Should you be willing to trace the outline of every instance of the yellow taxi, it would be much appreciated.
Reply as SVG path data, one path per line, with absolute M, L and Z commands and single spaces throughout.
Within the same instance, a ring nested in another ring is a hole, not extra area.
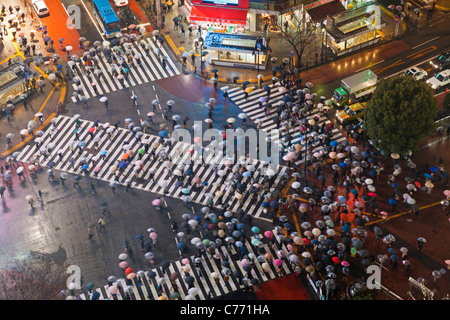
M 342 110 L 337 112 L 336 115 L 336 119 L 342 124 L 346 122 L 360 118 L 362 118 L 364 115 L 366 103 L 355 103 L 346 107 Z

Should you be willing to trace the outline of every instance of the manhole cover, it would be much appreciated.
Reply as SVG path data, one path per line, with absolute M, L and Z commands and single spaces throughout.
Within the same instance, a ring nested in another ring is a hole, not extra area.
M 172 32 L 169 31 L 166 31 L 165 34 L 168 35 Z
M 184 41 L 180 41 L 181 44 L 184 44 L 186 42 Z

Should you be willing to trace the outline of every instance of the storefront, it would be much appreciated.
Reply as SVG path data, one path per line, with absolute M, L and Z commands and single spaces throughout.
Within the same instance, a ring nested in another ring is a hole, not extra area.
M 239 35 L 212 32 L 208 32 L 205 38 L 203 49 L 208 51 L 207 62 L 213 65 L 234 67 L 261 70 L 265 70 L 268 62 L 268 53 L 262 50 L 258 50 L 261 46 L 263 49 L 266 45 L 265 39 L 259 36 Z
M 234 33 L 244 33 L 247 26 L 248 0 L 190 0 L 192 4 L 184 5 L 189 8 L 190 13 L 187 17 L 190 23 L 201 26 L 204 31 L 211 32 Z
M 15 104 L 22 99 L 22 94 L 27 93 L 29 89 L 28 82 L 32 79 L 35 74 L 33 70 L 26 65 L 19 63 L 14 63 L 0 71 L 0 103 L 1 111 L 3 112 L 5 108 L 7 103 Z
M 370 10 L 371 10 L 370 5 L 364 13 L 356 14 L 356 12 L 352 12 L 348 14 L 335 17 L 328 17 L 327 22 L 327 47 L 330 48 L 335 56 L 340 56 L 377 43 L 381 40 L 381 34 L 378 29 L 369 28 Z M 386 24 L 381 17 L 379 27 L 380 28 Z

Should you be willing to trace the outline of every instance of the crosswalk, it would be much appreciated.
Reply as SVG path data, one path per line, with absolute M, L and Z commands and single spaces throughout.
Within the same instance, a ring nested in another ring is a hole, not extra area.
M 184 166 L 193 151 L 194 158 L 202 151 L 193 148 L 194 145 L 183 141 L 174 141 L 169 149 L 159 142 L 161 137 L 141 132 L 140 138 L 131 130 L 99 122 L 97 129 L 93 134 L 88 131 L 94 127 L 94 122 L 61 115 L 52 119 L 52 123 L 40 137 L 34 139 L 35 144 L 28 144 L 20 152 L 16 159 L 23 162 L 36 163 L 43 167 L 50 167 L 57 170 L 110 182 L 117 181 L 121 186 L 131 182 L 130 187 L 158 194 L 179 198 L 183 198 L 185 189 L 189 190 L 190 202 L 206 205 L 212 201 L 216 207 L 220 199 L 229 204 L 228 210 L 235 212 L 240 208 L 255 218 L 270 220 L 261 215 L 264 210 L 262 206 L 264 192 L 270 193 L 276 188 L 288 168 L 281 166 L 274 168 L 264 161 L 242 157 L 238 161 L 249 170 L 250 174 L 243 177 L 242 183 L 247 185 L 247 189 L 241 193 L 241 199 L 234 193 L 228 193 L 226 181 L 233 180 L 233 165 L 219 155 L 211 153 L 205 161 L 205 165 L 197 161 Z M 267 188 L 254 200 L 254 193 L 248 192 L 251 184 L 267 185 Z M 125 153 L 132 154 L 127 160 L 127 164 L 123 169 L 119 168 Z M 192 169 L 191 182 L 179 173 Z M 165 152 L 170 160 L 151 155 L 152 148 L 157 156 Z M 145 149 L 146 144 L 148 148 L 139 160 L 139 150 Z M 218 163 L 214 164 L 215 159 L 221 159 Z M 83 170 L 83 164 L 89 165 Z M 75 127 L 79 120 L 79 128 Z M 85 144 L 80 147 L 80 142 Z M 153 173 L 153 179 L 149 179 Z
M 113 69 L 120 75 L 121 67 L 118 63 L 109 63 L 107 58 L 103 53 L 94 55 L 98 62 L 98 66 L 92 65 L 91 68 L 92 72 L 88 73 L 83 65 L 82 60 L 74 61 L 76 67 L 72 69 L 75 75 L 74 79 L 80 82 L 73 81 L 72 85 L 75 93 L 71 98 L 75 104 L 82 97 L 90 98 L 127 88 L 169 77 L 175 76 L 180 74 L 179 70 L 165 48 L 156 44 L 152 38 L 147 38 L 138 42 L 130 43 L 127 48 L 128 54 L 132 56 L 134 60 L 134 66 L 129 68 L 128 76 L 122 81 L 113 75 Z M 140 63 L 136 63 L 135 55 L 139 56 Z M 163 66 L 162 57 L 166 58 Z M 112 49 L 113 53 L 116 50 Z M 160 49 L 160 54 L 157 53 Z
M 266 131 L 270 136 L 270 132 L 277 129 L 277 125 L 274 119 L 277 115 L 276 108 L 283 97 L 284 93 L 278 89 L 278 83 L 269 85 L 271 91 L 269 99 L 264 103 L 269 103 L 273 106 L 267 116 L 261 106 L 260 108 L 259 99 L 267 96 L 267 92 L 265 90 L 249 86 L 254 90 L 248 94 L 248 99 L 245 98 L 245 93 L 242 89 L 242 87 L 237 87 L 231 88 L 227 86 L 221 87 L 220 89 L 227 92 L 230 99 L 250 119 L 254 122 L 259 124 L 259 129 Z M 318 125 L 322 125 L 322 123 L 329 124 L 330 120 L 325 116 L 316 108 L 314 108 L 311 113 L 310 117 L 318 117 L 319 119 Z M 296 144 L 301 141 L 300 132 L 297 125 L 295 128 L 289 129 L 289 133 L 292 137 L 291 144 Z M 333 136 L 332 140 L 333 140 L 339 143 L 347 139 L 335 126 L 332 130 Z M 317 147 L 312 150 L 313 154 L 323 148 Z M 298 164 L 304 162 L 304 158 L 296 163 Z M 284 137 L 280 136 L 280 140 Z
M 229 266 L 218 265 L 209 253 L 202 255 L 198 264 L 194 263 L 195 255 L 188 258 L 189 262 L 188 266 L 190 270 L 187 275 L 183 270 L 186 265 L 182 263 L 183 259 L 170 262 L 169 266 L 165 269 L 161 266 L 145 271 L 136 272 L 137 276 L 130 280 L 122 278 L 117 280 L 119 291 L 113 295 L 110 291 L 109 285 L 102 286 L 89 294 L 83 293 L 78 296 L 83 300 L 88 300 L 96 290 L 99 295 L 99 300 L 123 300 L 127 299 L 136 300 L 158 300 L 160 296 L 165 295 L 168 299 L 175 290 L 179 295 L 179 299 L 203 300 L 216 298 L 243 289 L 244 285 L 236 276 L 236 270 L 246 277 L 246 272 L 241 261 L 242 257 L 238 256 L 234 245 L 223 245 L 215 249 L 224 257 L 228 257 Z M 263 242 L 256 248 L 251 241 L 254 236 L 248 238 L 243 243 L 248 251 L 247 257 L 251 254 L 255 256 L 249 278 L 255 278 L 261 283 L 293 273 L 297 264 L 290 261 L 288 251 L 284 243 L 277 238 L 275 228 L 273 246 Z M 259 261 L 256 257 L 267 253 L 273 257 Z M 276 259 L 280 259 L 284 263 L 277 269 L 272 262 Z M 186 281 L 186 276 L 190 276 L 195 279 L 190 286 Z M 228 269 L 228 279 L 225 278 L 224 268 Z M 170 276 L 175 273 L 179 274 L 175 277 Z M 260 234 L 258 235 L 260 239 L 264 236 Z

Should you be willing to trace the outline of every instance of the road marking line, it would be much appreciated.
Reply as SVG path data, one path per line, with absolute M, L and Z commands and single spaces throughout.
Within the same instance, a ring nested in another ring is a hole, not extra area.
M 372 66 L 367 66 L 357 70 L 354 72 L 356 73 L 363 70 L 368 68 L 372 68 L 372 67 L 385 61 L 386 60 L 382 60 L 382 61 L 377 62 L 371 65 Z
M 421 46 L 437 39 L 441 37 L 439 36 L 436 37 L 420 44 L 415 46 L 415 47 L 412 48 L 412 50 L 413 50 Z
M 95 26 L 103 41 L 105 41 L 105 39 L 97 24 L 97 21 L 93 19 L 93 18 L 88 9 L 84 3 L 84 2 L 85 1 L 81 0 L 81 2 L 89 16 L 91 20 L 94 24 L 94 26 Z

